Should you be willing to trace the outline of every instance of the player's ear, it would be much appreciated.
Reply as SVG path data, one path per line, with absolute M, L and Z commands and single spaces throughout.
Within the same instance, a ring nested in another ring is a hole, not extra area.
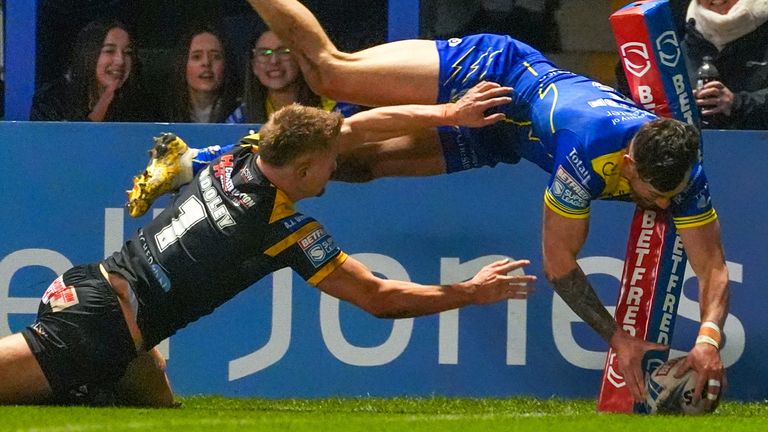
M 630 179 L 636 175 L 637 171 L 636 167 L 636 163 L 632 157 L 628 152 L 623 155 L 623 160 L 621 166 L 621 173 L 623 177 Z
M 297 178 L 301 179 L 306 178 L 308 174 L 311 167 L 311 159 L 304 156 L 300 156 L 294 163 L 294 173 Z
M 303 179 L 307 177 L 309 169 L 309 165 L 307 164 L 302 164 L 298 166 L 296 171 L 299 178 Z

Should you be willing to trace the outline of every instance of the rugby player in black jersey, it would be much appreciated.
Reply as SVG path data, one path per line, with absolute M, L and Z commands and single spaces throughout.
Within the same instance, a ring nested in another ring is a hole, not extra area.
M 0 339 L 0 403 L 124 404 L 158 406 L 173 406 L 173 397 L 156 344 L 205 315 L 257 281 L 280 268 L 290 267 L 311 284 L 328 294 L 351 303 L 376 316 L 386 318 L 415 317 L 473 304 L 486 304 L 513 298 L 526 298 L 535 276 L 508 274 L 529 262 L 501 260 L 482 268 L 471 280 L 449 285 L 426 285 L 379 278 L 362 264 L 343 252 L 317 221 L 294 210 L 293 202 L 320 195 L 337 166 L 338 149 L 351 142 L 375 141 L 442 124 L 484 125 L 501 119 L 499 115 L 485 116 L 485 109 L 508 102 L 509 89 L 485 82 L 460 102 L 445 105 L 388 107 L 371 110 L 344 120 L 341 115 L 298 105 L 289 106 L 274 114 L 256 136 L 249 138 L 202 170 L 177 196 L 172 205 L 143 227 L 118 252 L 101 262 L 74 267 L 55 280 L 43 294 L 36 321 L 19 333 Z M 156 139 L 156 147 L 171 156 L 175 136 L 167 134 Z

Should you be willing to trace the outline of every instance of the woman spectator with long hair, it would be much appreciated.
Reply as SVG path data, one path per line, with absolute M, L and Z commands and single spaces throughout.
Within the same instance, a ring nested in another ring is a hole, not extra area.
M 124 24 L 115 20 L 97 20 L 88 24 L 78 33 L 73 48 L 68 69 L 62 77 L 41 87 L 35 94 L 29 120 L 55 121 L 60 120 L 83 121 L 145 121 L 151 117 L 142 105 L 142 98 L 139 82 L 139 67 L 130 33 Z
M 304 79 L 298 64 L 291 52 L 271 30 L 267 30 L 255 37 L 250 50 L 250 60 L 247 64 L 244 82 L 244 89 L 241 104 L 226 120 L 227 123 L 265 123 L 271 114 L 283 107 L 294 103 L 321 108 L 327 111 L 339 111 L 346 117 L 360 110 L 356 105 L 341 103 L 319 96 L 312 91 Z
M 171 95 L 167 101 L 168 105 L 167 120 L 173 122 L 221 123 L 236 106 L 236 81 L 230 61 L 226 42 L 219 31 L 208 23 L 194 28 L 186 33 L 177 46 L 171 80 Z

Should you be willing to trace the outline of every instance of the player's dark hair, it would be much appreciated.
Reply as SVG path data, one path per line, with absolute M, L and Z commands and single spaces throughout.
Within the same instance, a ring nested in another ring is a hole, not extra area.
M 699 132 L 694 126 L 672 119 L 658 119 L 643 125 L 635 135 L 632 146 L 632 156 L 635 161 L 638 174 L 642 180 L 649 183 L 660 192 L 668 192 L 675 189 L 683 181 L 686 174 L 696 161 L 698 157 L 699 141 Z
M 259 131 L 259 155 L 268 164 L 279 167 L 284 166 L 293 161 L 298 157 L 308 153 L 329 149 L 331 139 L 335 138 L 339 133 L 344 117 L 338 113 L 330 113 L 318 108 L 304 106 L 294 103 L 275 112 Z

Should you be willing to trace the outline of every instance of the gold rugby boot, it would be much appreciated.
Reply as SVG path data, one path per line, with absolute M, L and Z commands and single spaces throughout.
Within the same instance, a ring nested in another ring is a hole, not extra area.
M 192 160 L 196 152 L 189 148 L 183 140 L 174 134 L 170 133 L 163 133 L 159 136 L 154 137 L 154 145 L 149 152 L 150 160 L 145 170 L 133 178 L 133 188 L 127 192 L 128 196 L 127 208 L 129 213 L 132 217 L 138 217 L 146 213 L 156 199 L 167 192 L 175 190 L 192 179 Z

